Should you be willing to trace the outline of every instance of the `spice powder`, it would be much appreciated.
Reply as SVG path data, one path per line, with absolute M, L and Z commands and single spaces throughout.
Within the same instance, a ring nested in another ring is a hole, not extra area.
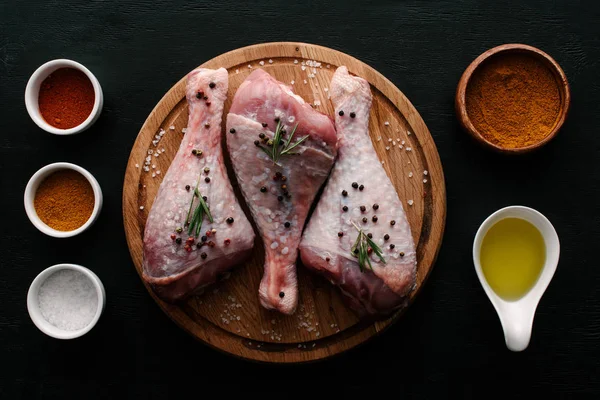
M 54 127 L 61 129 L 67 129 L 75 127 L 84 122 L 92 112 L 95 101 L 95 92 L 92 83 L 85 73 L 79 70 L 72 68 L 61 68 L 51 73 L 41 84 L 38 99 L 40 112 L 45 121 Z
M 95 202 L 95 198 L 93 190 L 88 180 L 78 172 L 70 169 L 65 169 L 53 173 L 46 178 L 40 185 L 36 192 L 34 200 L 34 207 L 38 216 L 45 224 L 54 229 L 61 231 L 71 231 L 76 229 L 85 224 L 90 217 L 94 208 Z
M 537 57 L 522 53 L 505 54 L 500 53 L 481 64 L 475 71 L 466 89 L 466 107 L 469 118 L 478 132 L 490 142 L 504 148 L 519 148 L 532 145 L 544 139 L 552 130 L 558 120 L 561 106 L 561 97 L 558 84 L 552 71 Z

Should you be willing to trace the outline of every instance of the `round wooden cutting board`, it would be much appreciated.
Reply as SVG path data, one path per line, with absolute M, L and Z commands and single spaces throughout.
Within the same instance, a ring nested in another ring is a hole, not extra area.
M 426 125 L 410 102 L 389 80 L 367 65 L 348 55 L 328 48 L 302 43 L 268 43 L 238 49 L 219 56 L 203 64 L 207 68 L 225 67 L 229 73 L 229 91 L 223 120 L 228 111 L 237 88 L 254 69 L 262 68 L 277 79 L 292 86 L 293 90 L 320 111 L 329 115 L 334 111 L 327 94 L 332 76 L 338 66 L 346 65 L 351 73 L 362 77 L 370 83 L 373 96 L 373 105 L 370 115 L 370 132 L 373 144 L 386 172 L 391 179 L 405 208 L 417 248 L 417 286 L 410 296 L 409 304 L 421 289 L 433 266 L 441 243 L 445 222 L 446 205 L 444 177 L 438 153 Z M 216 284 L 200 296 L 192 297 L 182 304 L 172 305 L 159 300 L 147 285 L 151 295 L 170 318 L 192 335 L 213 347 L 240 357 L 257 361 L 287 363 L 312 361 L 332 356 L 357 346 L 382 331 L 399 318 L 402 311 L 380 321 L 360 321 L 343 303 L 339 291 L 322 278 L 309 273 L 298 260 L 299 304 L 295 315 L 287 316 L 261 309 L 258 299 L 258 287 L 262 275 L 264 255 L 261 240 L 257 238 L 252 259 L 233 270 L 228 278 Z M 146 219 L 162 179 L 179 147 L 188 119 L 184 77 L 170 89 L 147 118 L 133 146 L 126 171 L 123 192 L 123 218 L 128 245 L 137 271 L 141 274 L 143 231 Z M 144 171 L 144 161 L 152 152 L 150 171 Z M 246 207 L 236 186 L 239 202 Z

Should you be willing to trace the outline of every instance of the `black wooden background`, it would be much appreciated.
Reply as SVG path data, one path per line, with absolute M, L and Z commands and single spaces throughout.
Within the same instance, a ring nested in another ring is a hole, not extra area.
M 292 394 L 321 395 L 325 388 L 335 392 L 365 390 L 371 399 L 381 390 L 399 397 L 436 398 L 508 394 L 519 397 L 527 394 L 598 398 L 600 357 L 600 265 L 595 255 L 600 241 L 599 132 L 600 3 L 592 1 L 417 1 L 351 2 L 306 1 L 236 2 L 228 0 L 163 3 L 151 1 L 0 1 L 0 156 L 2 235 L 0 239 L 0 398 L 113 397 L 168 398 L 259 392 L 268 399 Z M 395 83 L 419 110 L 438 146 L 446 177 L 448 213 L 445 238 L 436 267 L 421 295 L 401 320 L 382 336 L 331 361 L 291 367 L 257 365 L 224 355 L 192 339 L 166 317 L 146 292 L 130 260 L 122 226 L 121 199 L 124 171 L 131 146 L 145 118 L 165 92 L 192 68 L 217 55 L 242 46 L 268 41 L 304 41 L 339 49 L 368 63 Z M 563 130 L 553 142 L 535 154 L 517 157 L 498 156 L 478 147 L 460 129 L 453 110 L 453 96 L 460 74 L 475 57 L 492 46 L 514 41 L 543 48 L 562 65 L 570 81 L 573 99 L 571 111 Z M 534 207 L 549 217 L 560 235 L 562 250 L 560 266 L 537 310 L 530 347 L 520 354 L 507 351 L 499 322 L 476 277 L 471 258 L 472 239 L 480 223 L 494 210 L 514 203 Z M 101 276 L 107 291 L 107 307 L 97 327 L 89 335 L 75 341 L 58 341 L 41 334 L 28 317 L 25 300 L 29 283 L 42 269 L 59 262 L 81 263 Z M 41 165 L 64 160 L 85 166 L 98 178 L 105 195 L 104 208 L 94 228 L 79 237 L 61 240 L 42 235 L 29 223 L 23 208 L 23 193 L 27 180 Z M 105 94 L 104 112 L 94 127 L 79 136 L 57 137 L 40 130 L 29 118 L 24 105 L 24 88 L 31 73 L 43 62 L 62 57 L 75 59 L 90 68 L 99 78 Z

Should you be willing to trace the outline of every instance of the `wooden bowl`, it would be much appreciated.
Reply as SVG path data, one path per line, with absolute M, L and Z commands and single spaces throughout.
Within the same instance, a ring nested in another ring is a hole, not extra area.
M 534 47 L 523 44 L 504 44 L 488 50 L 475 59 L 467 68 L 464 72 L 458 84 L 455 100 L 455 108 L 458 119 L 464 129 L 481 144 L 496 151 L 503 153 L 518 154 L 528 152 L 544 145 L 554 138 L 562 126 L 567 116 L 570 104 L 570 91 L 568 82 L 564 72 L 557 62 L 546 53 Z M 500 57 L 504 54 L 514 54 L 515 52 L 526 53 L 535 57 L 542 61 L 553 73 L 558 85 L 561 98 L 561 102 L 559 114 L 559 118 L 549 134 L 541 140 L 533 144 L 524 147 L 514 148 L 508 148 L 500 146 L 489 141 L 477 130 L 471 121 L 467 112 L 466 103 L 466 92 L 469 82 L 475 71 L 479 66 L 491 57 Z

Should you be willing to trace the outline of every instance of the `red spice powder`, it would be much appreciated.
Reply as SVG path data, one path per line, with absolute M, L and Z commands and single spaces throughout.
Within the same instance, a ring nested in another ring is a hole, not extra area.
M 44 80 L 41 85 L 38 99 L 40 112 L 45 121 L 56 128 L 63 129 L 69 129 L 77 126 L 87 119 L 93 108 L 95 100 L 95 92 L 91 81 L 82 71 L 72 68 L 62 68 L 55 71 Z

